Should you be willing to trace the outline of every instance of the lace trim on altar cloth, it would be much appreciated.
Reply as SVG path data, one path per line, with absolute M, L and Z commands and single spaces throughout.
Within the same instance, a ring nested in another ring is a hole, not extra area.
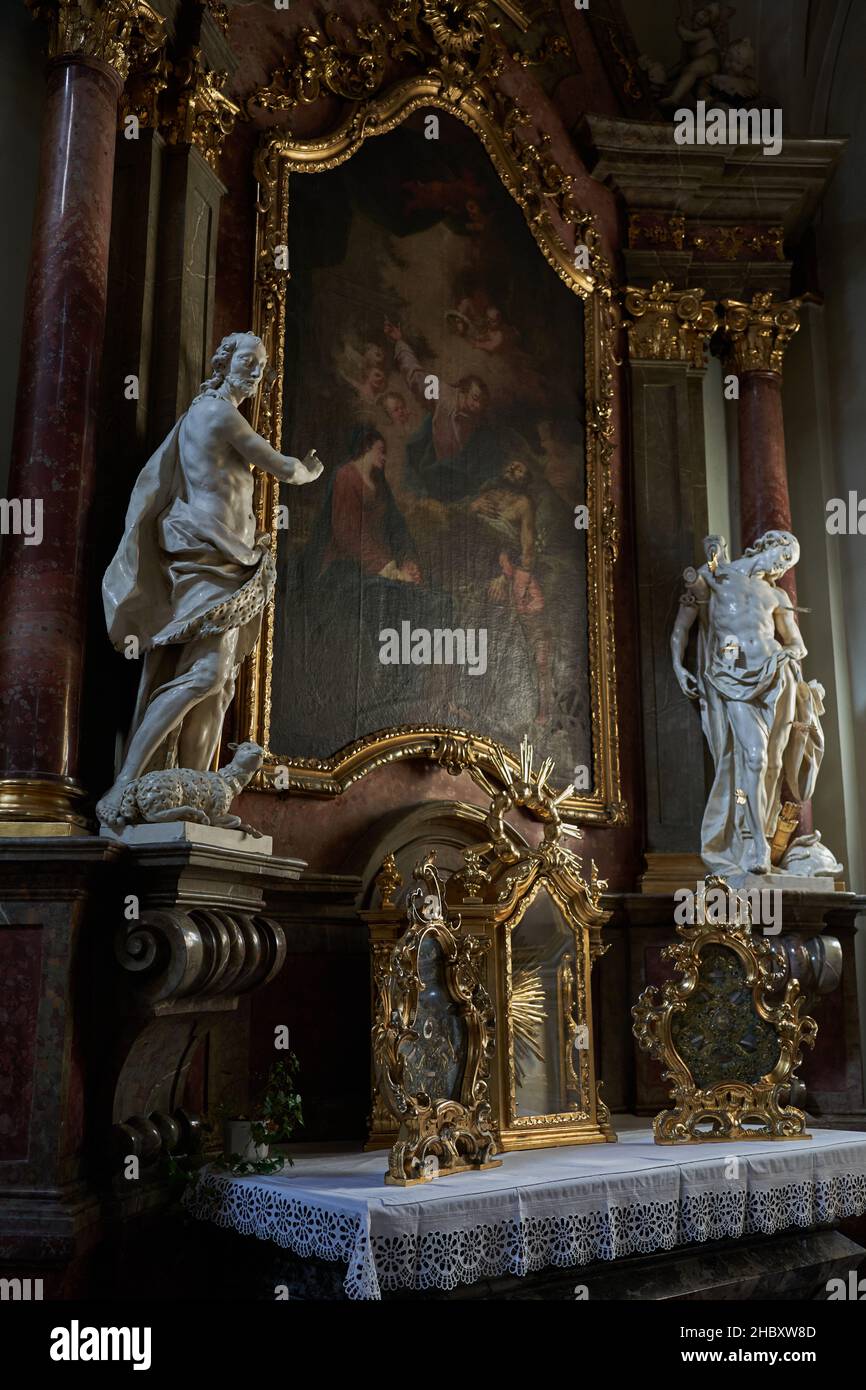
M 344 1287 L 349 1299 L 377 1300 L 383 1291 L 401 1288 L 447 1290 L 485 1278 L 527 1274 L 548 1267 L 566 1267 L 671 1249 L 680 1244 L 779 1232 L 790 1227 L 811 1227 L 866 1212 L 866 1174 L 854 1173 L 747 1189 L 735 1186 L 686 1194 L 679 1200 L 615 1202 L 562 1215 L 501 1220 L 417 1234 L 371 1235 L 368 1217 L 321 1207 L 282 1192 L 205 1172 L 183 1200 L 191 1216 L 277 1243 L 298 1255 L 346 1263 Z

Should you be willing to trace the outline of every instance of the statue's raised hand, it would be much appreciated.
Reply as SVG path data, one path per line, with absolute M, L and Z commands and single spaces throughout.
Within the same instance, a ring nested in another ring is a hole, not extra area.
M 304 481 L 309 482 L 316 480 L 322 474 L 324 466 L 318 456 L 315 448 L 311 448 L 308 452 L 302 462 L 304 468 L 308 476 Z

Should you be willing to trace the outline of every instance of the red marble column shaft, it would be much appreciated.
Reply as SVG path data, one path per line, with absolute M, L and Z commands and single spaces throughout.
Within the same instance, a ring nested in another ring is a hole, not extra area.
M 122 79 L 104 63 L 75 54 L 62 56 L 49 63 L 39 182 L 27 289 L 8 497 L 43 501 L 42 544 L 25 546 L 23 536 L 6 536 L 0 570 L 0 777 L 32 775 L 61 783 L 76 776 L 85 615 L 84 582 L 88 516 L 94 481 L 94 424 L 105 316 L 117 106 Z
M 755 539 L 769 530 L 791 530 L 791 515 L 787 476 L 780 376 L 774 372 L 745 370 L 739 376 L 738 428 L 741 534 L 743 548 L 753 543 Z M 779 581 L 796 603 L 796 584 L 792 570 Z
M 791 514 L 787 474 L 780 374 L 768 371 L 745 371 L 739 374 L 738 426 L 741 533 L 743 549 L 768 530 L 792 530 Z M 797 834 L 808 834 L 813 828 L 812 803 L 800 803 L 800 821 Z M 796 605 L 797 599 L 795 571 L 791 570 L 778 581 Z M 787 788 L 784 796 L 793 795 Z

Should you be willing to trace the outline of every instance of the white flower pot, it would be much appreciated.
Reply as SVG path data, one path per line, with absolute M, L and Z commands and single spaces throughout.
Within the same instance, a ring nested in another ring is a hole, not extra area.
M 226 1157 L 235 1154 L 246 1160 L 264 1159 L 268 1157 L 269 1148 L 267 1144 L 256 1145 L 253 1141 L 251 1135 L 252 1122 L 247 1120 L 228 1120 L 223 1122 L 223 1135 L 224 1153 Z

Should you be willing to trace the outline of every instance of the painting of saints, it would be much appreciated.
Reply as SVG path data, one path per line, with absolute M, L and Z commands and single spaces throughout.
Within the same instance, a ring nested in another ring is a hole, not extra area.
M 516 748 L 525 733 L 564 769 L 592 762 L 587 613 L 587 537 L 575 528 L 575 507 L 585 501 L 584 307 L 546 263 L 474 133 L 442 112 L 437 141 L 427 140 L 420 112 L 331 171 L 293 176 L 289 223 L 293 272 L 286 302 L 283 387 L 287 453 L 297 439 L 316 438 L 321 456 L 331 461 L 319 499 L 286 497 L 291 525 L 279 539 L 272 670 L 271 746 L 283 756 L 327 758 L 366 736 L 409 725 L 472 731 Z M 383 650 L 382 633 L 418 633 L 419 648 L 401 645 L 392 662 Z
M 406 719 L 424 718 L 419 703 L 424 672 L 417 666 L 396 669 L 382 662 L 382 633 L 409 622 L 412 628 L 450 627 L 452 606 L 449 597 L 426 583 L 418 562 L 415 545 L 386 476 L 387 451 L 384 436 L 372 427 L 356 426 L 350 438 L 346 461 L 330 473 L 324 501 L 300 561 L 300 581 L 307 592 L 315 593 L 315 603 L 307 606 L 305 645 L 313 688 L 326 703 L 330 701 L 335 677 L 345 665 L 347 654 L 343 635 L 348 615 L 356 625 L 350 659 L 357 664 L 358 705 L 365 720 L 375 719 L 380 708 L 404 710 Z
M 404 340 L 400 326 L 385 321 L 384 332 L 395 344 L 395 359 L 410 388 L 421 400 L 428 401 L 429 414 L 419 430 L 407 443 L 406 480 L 418 492 L 441 501 L 454 501 L 466 496 L 473 488 L 495 474 L 500 461 L 496 433 L 489 423 L 490 392 L 486 382 L 479 375 L 467 374 L 453 384 L 435 377 L 434 394 L 428 399 L 432 374 L 423 368 L 409 344 Z

